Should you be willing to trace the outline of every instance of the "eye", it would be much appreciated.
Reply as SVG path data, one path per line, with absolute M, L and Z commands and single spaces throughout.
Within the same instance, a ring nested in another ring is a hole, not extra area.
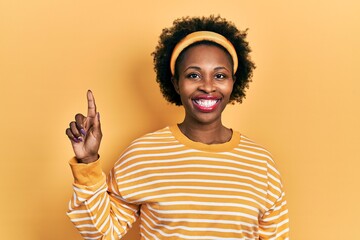
M 191 74 L 186 75 L 187 78 L 194 79 L 200 78 L 199 74 L 193 73 L 189 73 Z
M 217 73 L 216 75 L 215 73 L 215 78 L 218 79 L 225 79 L 226 77 L 226 75 L 222 73 Z

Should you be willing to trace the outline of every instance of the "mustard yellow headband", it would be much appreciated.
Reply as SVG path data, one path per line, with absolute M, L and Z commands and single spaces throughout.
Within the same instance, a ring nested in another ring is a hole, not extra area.
M 233 60 L 233 65 L 234 63 L 233 69 L 234 75 L 236 71 L 238 66 L 238 60 L 235 48 L 233 47 L 232 43 L 223 36 L 217 33 L 209 31 L 197 31 L 199 32 L 194 32 L 189 34 L 180 41 L 175 47 L 172 53 L 171 59 L 170 62 L 170 66 L 172 75 L 174 75 L 175 69 L 175 64 L 178 57 L 183 50 L 187 47 L 196 42 L 203 41 L 211 41 L 216 43 L 222 46 L 228 51 L 231 56 Z

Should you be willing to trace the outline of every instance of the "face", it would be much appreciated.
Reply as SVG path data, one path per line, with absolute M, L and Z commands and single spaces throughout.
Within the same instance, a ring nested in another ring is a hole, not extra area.
M 232 64 L 230 57 L 223 49 L 213 45 L 206 45 L 202 44 L 191 47 L 184 52 L 184 56 L 178 65 L 178 79 L 173 79 L 173 83 L 176 90 L 180 97 L 186 113 L 185 120 L 203 124 L 221 122 L 221 115 L 229 101 L 232 92 L 234 81 L 232 71 L 233 71 Z

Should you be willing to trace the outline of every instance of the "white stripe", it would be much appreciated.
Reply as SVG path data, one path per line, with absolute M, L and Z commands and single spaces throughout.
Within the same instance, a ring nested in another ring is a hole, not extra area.
M 269 217 L 262 220 L 265 222 L 271 222 L 280 218 L 283 216 L 288 214 L 288 209 L 285 209 L 285 210 L 276 215 L 272 217 Z
M 156 131 L 149 133 L 145 134 L 145 136 L 154 135 L 158 135 L 162 134 L 166 135 L 167 134 L 171 134 L 171 132 L 169 126 L 166 127 L 162 128 L 164 129 L 160 129 Z
M 241 135 L 241 139 L 240 142 L 245 142 L 249 144 L 261 147 L 261 146 L 256 143 L 252 140 L 244 135 Z
M 185 154 L 189 153 L 193 153 L 200 152 L 195 150 L 190 149 L 188 150 L 179 151 L 175 152 L 170 152 L 160 153 L 154 154 L 156 153 L 150 154 L 139 154 L 122 160 L 117 164 L 115 165 L 115 169 L 117 169 L 126 163 L 133 160 L 138 159 L 142 159 L 148 157 L 163 157 L 163 156 L 167 157 L 177 155 Z
M 120 169 L 116 171 L 116 174 L 121 174 L 121 173 L 126 171 L 131 168 L 142 165 L 151 164 L 156 165 L 156 163 L 162 163 L 160 164 L 167 163 L 179 163 L 187 161 L 194 161 L 201 162 L 199 161 L 209 162 L 213 162 L 218 163 L 222 165 L 222 163 L 229 163 L 241 166 L 245 166 L 253 168 L 264 171 L 268 170 L 267 169 L 267 168 L 256 165 L 246 163 L 222 158 L 212 158 L 208 157 L 192 156 L 193 157 L 188 157 L 178 158 L 166 160 L 154 160 L 154 159 L 146 161 L 142 161 L 136 162 L 126 167 Z M 154 154 L 155 158 L 156 154 Z
M 269 196 L 270 196 L 276 199 L 279 197 L 273 193 L 269 190 L 267 192 Z M 272 203 L 273 203 L 273 202 L 272 201 Z
M 168 234 L 164 232 L 159 229 L 158 229 L 151 227 L 149 223 L 145 220 L 141 221 L 150 229 L 154 232 L 157 232 L 163 236 L 163 239 L 167 237 L 179 237 L 183 239 L 198 239 L 196 240 L 205 239 L 219 239 L 218 237 L 210 236 L 190 236 L 178 233 L 174 233 Z M 227 238 L 221 238 L 224 239 L 229 239 Z M 143 229 L 145 229 L 144 226 Z
M 176 230 L 180 229 L 183 230 L 196 232 L 203 231 L 209 231 L 225 233 L 234 233 L 241 234 L 241 232 L 244 232 L 248 234 L 255 234 L 254 232 L 248 231 L 241 229 L 232 229 L 220 228 L 208 227 L 210 228 L 204 227 L 191 227 L 176 225 L 178 226 L 171 226 L 163 224 L 158 224 L 144 212 L 143 211 L 142 216 L 144 216 L 154 225 L 158 227 L 165 228 L 169 230 Z M 142 218 L 143 221 L 146 219 Z
M 131 215 L 125 211 L 121 209 L 118 209 L 119 212 L 124 215 L 133 219 L 133 221 L 136 221 L 136 218 L 132 215 Z
M 255 222 L 257 223 L 252 224 L 248 222 L 239 221 L 229 220 L 209 219 L 200 219 L 190 218 L 192 219 L 186 218 L 164 218 L 156 216 L 151 212 L 148 212 L 153 216 L 150 218 L 155 219 L 157 219 L 157 221 L 162 222 L 180 223 L 184 222 L 189 223 L 204 223 L 219 224 L 223 224 L 236 225 L 235 229 L 238 226 L 244 226 L 257 229 L 258 227 L 258 221 Z M 144 211 L 142 211 L 141 214 L 144 214 Z
M 280 188 L 274 185 L 272 182 L 268 181 L 268 185 L 279 193 L 281 193 L 282 192 Z
M 121 157 L 122 158 L 123 158 L 131 153 L 135 152 L 139 152 L 148 151 L 148 152 L 152 151 L 163 150 L 170 149 L 174 149 L 184 147 L 184 145 L 172 145 L 168 146 L 164 146 L 154 147 L 155 146 L 147 147 L 142 147 L 132 148 L 124 153 Z M 127 160 L 122 162 L 121 162 L 119 166 L 120 166 L 127 162 Z
M 121 224 L 120 227 L 122 227 L 123 231 L 122 233 L 116 224 L 115 226 L 114 224 L 114 230 L 116 233 L 119 240 L 123 235 L 124 235 L 126 234 L 128 229 L 124 229 L 124 228 Z
M 197 186 L 164 186 L 166 187 L 161 187 L 149 189 L 141 191 L 136 191 L 132 193 L 122 196 L 126 199 L 131 198 L 135 196 L 147 193 L 151 193 L 156 192 L 167 190 L 182 189 L 186 191 L 184 192 L 188 192 L 188 190 L 199 190 L 204 191 L 206 190 L 215 191 L 219 193 L 224 191 L 229 192 L 243 193 L 247 193 L 256 197 L 262 200 L 262 201 L 266 201 L 266 198 L 255 193 L 251 191 L 234 188 L 217 187 Z M 234 196 L 226 193 L 217 196 Z M 243 197 L 244 200 L 249 200 L 250 202 L 253 198 Z
M 77 222 L 86 221 L 90 221 L 88 220 L 93 221 L 95 218 L 96 220 L 96 215 L 93 216 L 81 218 L 70 218 L 71 222 L 75 223 Z M 69 216 L 69 213 L 68 214 Z
M 282 232 L 277 233 L 276 237 L 274 238 L 277 239 L 281 236 L 284 235 L 284 234 L 289 232 L 289 228 L 284 229 Z
M 169 173 L 157 173 L 149 174 L 142 176 L 123 181 L 118 181 L 118 185 L 128 184 L 129 183 L 138 181 L 153 177 L 175 176 L 196 175 L 208 176 L 225 177 L 230 177 L 240 179 L 245 179 L 263 186 L 267 187 L 267 184 L 261 181 L 259 181 L 250 177 L 238 175 L 239 174 L 232 174 L 218 173 L 206 172 L 208 173 L 200 172 L 171 172 Z
M 114 218 L 117 220 L 119 221 L 117 222 L 122 222 L 126 223 L 126 227 L 128 225 L 131 229 L 132 224 L 125 219 L 122 215 L 118 215 L 115 211 L 113 214 L 114 214 Z M 127 229 L 126 228 L 122 226 L 123 229 Z
M 91 203 L 99 197 L 102 197 L 98 195 L 100 195 L 107 192 L 107 188 L 106 181 L 99 189 L 96 193 L 87 200 L 86 201 L 87 204 L 90 204 Z
M 124 199 L 120 196 L 116 195 L 112 195 L 111 193 L 111 196 L 121 201 L 116 203 L 121 206 L 123 208 L 127 209 L 131 211 L 136 215 L 137 212 L 139 208 L 139 206 L 128 205 L 130 204 Z
M 232 196 L 212 194 L 205 194 L 185 193 L 169 193 L 167 194 L 162 194 L 149 196 L 137 199 L 135 202 L 140 202 L 138 203 L 146 202 L 146 201 L 158 198 L 162 198 L 179 197 L 190 197 L 209 198 L 216 198 L 231 199 L 235 199 L 246 200 L 255 203 L 261 207 L 262 209 L 266 209 L 264 205 L 253 199 L 239 196 Z
M 257 156 L 263 157 L 271 161 L 273 161 L 273 159 L 267 154 L 263 154 L 258 152 L 247 150 L 240 148 L 235 148 L 235 150 L 239 152 L 246 153 Z
M 89 199 L 80 197 L 81 196 L 78 196 L 77 192 L 75 192 L 76 194 L 77 199 L 80 203 L 80 204 L 86 202 L 88 203 L 86 204 L 89 204 L 94 200 L 101 194 L 107 191 L 106 184 L 105 182 L 97 191 L 92 193 L 92 195 L 88 195 Z M 81 205 L 77 205 L 79 206 Z
M 73 210 L 72 205 L 76 208 L 80 206 L 80 205 L 81 204 L 77 203 L 77 199 L 76 192 L 73 192 L 72 197 L 72 198 L 69 203 L 69 210 L 73 211 L 71 210 Z
M 163 146 L 164 144 L 169 145 L 182 145 L 176 140 L 171 140 L 173 141 L 166 140 L 164 141 L 135 141 L 129 145 L 132 147 L 138 145 L 159 145 Z
M 71 212 L 68 213 L 72 215 L 74 214 L 78 214 L 89 213 L 87 214 L 91 215 L 91 212 L 94 211 L 95 207 L 96 209 L 99 204 L 99 202 L 97 202 L 92 206 L 94 207 L 88 208 L 85 210 L 75 210 Z M 84 206 L 86 206 L 85 204 Z
M 225 184 L 243 186 L 249 187 L 263 194 L 267 194 L 267 191 L 266 191 L 262 189 L 246 183 L 234 181 L 220 180 L 200 179 L 162 179 L 164 180 L 159 180 L 151 181 L 140 184 L 134 185 L 127 187 L 121 188 L 121 191 L 124 192 L 137 188 L 142 188 L 148 186 L 155 185 L 161 183 L 206 183 Z
M 95 223 L 95 226 L 98 226 L 100 222 L 104 217 L 104 215 L 106 219 L 103 223 L 99 228 L 99 231 L 102 231 L 106 224 L 110 219 L 111 215 L 110 214 L 110 201 L 108 197 L 106 197 L 105 206 L 102 205 L 105 203 L 102 203 L 101 206 L 103 206 L 103 210 L 98 218 Z M 99 210 L 100 212 L 100 209 Z
M 155 209 L 149 206 L 148 207 L 149 209 L 154 212 L 162 214 L 188 214 L 203 215 L 207 216 L 212 215 L 233 216 L 238 216 L 247 218 L 251 219 L 255 221 L 259 221 L 258 220 L 257 216 L 240 212 L 220 211 L 200 210 L 190 209 L 192 210 L 161 210 Z
M 73 183 L 73 188 L 75 192 L 78 192 L 89 195 L 93 195 L 96 191 L 98 191 L 106 185 L 106 182 L 104 182 L 101 186 L 94 191 L 86 190 L 88 189 L 79 188 L 75 185 Z M 103 173 L 102 172 L 102 176 L 106 178 L 105 174 Z
M 287 203 L 285 199 L 284 201 L 283 198 L 285 195 L 284 191 L 277 199 L 276 202 L 272 203 L 273 206 L 269 207 L 271 208 L 267 210 L 264 214 L 264 216 L 270 215 L 272 212 L 280 209 L 285 206 L 286 206 Z M 277 203 L 277 202 L 281 202 L 281 205 L 279 206 L 273 205 Z M 268 211 L 271 210 L 273 211 Z
M 266 149 L 257 145 L 253 146 L 251 146 L 244 144 L 240 143 L 238 146 L 242 148 L 245 148 L 252 149 L 264 152 L 270 156 L 271 156 L 271 153 Z
M 98 239 L 99 239 L 103 237 L 104 236 L 98 236 L 94 237 L 96 236 L 92 237 L 85 237 L 85 236 L 82 238 L 91 240 Z
M 256 212 L 257 214 L 259 211 L 259 209 L 248 205 L 242 204 L 233 203 L 217 202 L 209 202 L 191 201 L 174 201 L 170 202 L 161 202 L 157 203 L 158 205 L 163 206 L 170 206 L 189 205 L 208 206 L 212 206 L 231 207 L 237 207 L 252 210 Z
M 103 216 L 105 211 L 106 211 L 106 205 L 105 208 L 104 210 L 98 218 L 97 215 L 99 214 L 94 214 L 94 217 L 90 219 L 94 220 L 93 221 L 93 227 L 96 227 Z M 99 204 L 99 209 L 102 206 L 103 202 L 102 200 Z M 82 228 L 83 225 L 78 225 L 75 227 L 79 228 Z M 109 204 L 105 204 L 107 205 Z
M 115 175 L 113 171 L 111 170 L 109 173 L 109 179 L 108 177 L 109 181 L 108 187 L 110 190 L 110 194 L 113 195 L 120 195 L 120 194 L 116 181 Z
M 142 225 L 141 226 L 140 225 L 141 229 L 151 236 L 154 238 L 152 239 L 160 240 L 157 236 L 151 233 Z
M 163 236 L 165 237 L 163 238 L 168 237 L 175 236 L 180 237 L 184 239 L 197 239 L 195 240 L 204 239 L 214 239 L 218 240 L 229 239 L 227 240 L 234 239 L 238 239 L 240 240 L 240 238 L 230 238 L 224 237 L 219 238 L 218 236 L 191 236 L 178 233 L 167 234 L 162 231 L 158 229 L 156 229 L 150 226 L 150 225 L 146 220 L 144 221 L 143 221 L 150 229 L 159 233 Z M 217 223 L 221 222 L 222 224 L 222 221 L 217 220 Z M 241 239 L 245 239 L 243 238 L 241 238 Z M 203 220 L 202 222 L 204 222 Z
M 259 163 L 263 165 L 264 165 L 268 162 L 265 160 L 263 160 L 255 158 L 245 156 L 237 153 L 229 152 L 222 152 L 223 155 L 230 156 L 238 159 L 247 160 L 252 162 Z
M 260 229 L 260 234 L 263 235 L 267 236 L 266 239 L 273 240 L 280 239 L 278 238 L 285 234 L 289 232 L 289 228 L 285 228 L 284 230 L 280 232 L 275 232 L 271 231 L 269 232 L 261 230 Z M 274 235 L 276 233 L 276 236 L 272 237 L 269 237 L 269 235 Z M 282 237 L 281 239 L 283 239 Z M 286 239 L 288 239 L 287 237 Z
M 266 179 L 268 177 L 267 176 L 253 171 L 231 167 L 221 166 L 202 164 L 182 164 L 184 165 L 174 166 L 170 166 L 150 167 L 140 169 L 127 173 L 123 175 L 119 175 L 116 179 L 121 179 L 126 178 L 132 175 L 136 175 L 144 172 L 157 170 L 158 171 L 176 169 L 180 169 L 187 168 L 189 169 L 198 168 L 205 169 L 203 168 L 212 169 L 216 169 L 216 170 L 220 169 L 233 171 L 235 172 L 246 173 L 262 178 Z
M 146 135 L 143 137 L 141 137 L 135 140 L 134 142 L 145 140 L 153 140 L 168 139 L 176 139 L 172 136 L 152 136 L 155 134 L 149 134 L 151 135 Z M 164 135 L 166 135 L 165 133 Z
M 280 175 L 280 173 L 273 165 L 269 164 L 268 163 L 268 168 L 275 172 L 277 175 Z
M 281 186 L 281 182 L 280 179 L 279 179 L 275 177 L 271 174 L 268 172 L 268 176 L 275 182 L 279 183 Z
M 84 189 L 79 188 L 74 185 L 73 188 L 75 192 L 79 192 L 85 194 L 90 195 L 94 194 L 94 191 L 92 191 Z

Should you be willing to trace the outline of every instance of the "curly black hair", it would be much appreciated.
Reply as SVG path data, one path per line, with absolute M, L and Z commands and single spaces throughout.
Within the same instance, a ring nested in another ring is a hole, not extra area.
M 174 20 L 172 27 L 163 29 L 157 46 L 154 52 L 152 53 L 154 65 L 154 69 L 156 73 L 156 80 L 165 99 L 169 102 L 178 106 L 182 105 L 180 97 L 177 93 L 171 81 L 172 75 L 170 68 L 170 60 L 173 50 L 178 42 L 190 33 L 198 31 L 212 31 L 221 34 L 232 43 L 236 51 L 238 58 L 238 68 L 234 76 L 236 80 L 234 84 L 232 93 L 230 97 L 230 103 L 239 102 L 240 104 L 245 96 L 245 89 L 249 87 L 249 82 L 251 82 L 253 69 L 255 69 L 255 65 L 251 60 L 249 54 L 251 51 L 248 42 L 245 40 L 247 35 L 247 28 L 245 31 L 241 31 L 236 28 L 234 24 L 219 16 L 214 16 L 212 15 L 208 17 L 185 17 Z

